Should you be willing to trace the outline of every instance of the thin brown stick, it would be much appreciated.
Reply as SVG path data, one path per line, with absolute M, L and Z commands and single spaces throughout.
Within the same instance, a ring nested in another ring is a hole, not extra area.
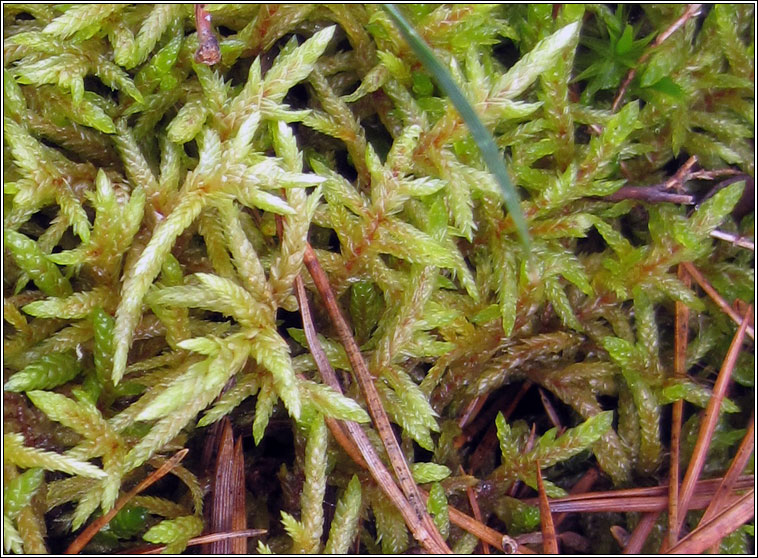
M 552 518 L 550 507 L 544 487 L 539 460 L 536 460 L 536 467 L 537 483 L 538 491 L 541 528 L 543 539 L 543 552 L 546 554 L 558 554 L 559 552 L 555 529 Z
M 712 286 L 698 269 L 690 263 L 686 262 L 681 264 L 699 285 L 719 307 L 725 313 L 739 326 L 743 322 L 738 313 L 730 306 Z M 747 335 L 754 340 L 754 329 L 752 325 L 748 325 L 746 331 Z
M 215 533 L 203 535 L 190 539 L 187 546 L 192 546 L 204 544 L 227 539 L 246 538 L 259 536 L 267 533 L 266 529 L 245 529 L 247 530 Z M 147 545 L 149 546 L 140 547 L 117 553 L 118 554 L 158 554 L 166 548 L 166 545 Z
M 117 500 L 113 508 L 95 520 L 76 537 L 66 550 L 64 554 L 78 554 L 103 527 L 133 498 L 138 494 L 159 480 L 168 473 L 185 457 L 189 450 L 186 447 L 178 452 L 136 486 L 130 491 Z
M 713 388 L 712 395 L 705 410 L 694 451 L 682 483 L 679 501 L 679 513 L 675 527 L 677 533 L 681 530 L 688 508 L 689 503 L 694 493 L 695 487 L 705 462 L 706 455 L 718 420 L 720 408 L 741 348 L 753 306 L 749 306 L 742 320 L 742 324 L 735 335 Z
M 397 486 L 368 439 L 358 424 L 350 421 L 344 421 L 343 423 L 353 442 L 357 446 L 375 481 L 400 511 L 413 535 L 428 551 L 436 553 L 450 552 L 435 527 L 438 539 L 429 533 L 430 529 L 423 522 L 422 517 Z M 338 392 L 342 391 L 334 371 L 329 363 L 317 337 L 310 313 L 302 279 L 298 276 L 294 282 L 303 320 L 304 329 L 309 347 L 325 382 Z M 324 271 L 318 266 L 317 270 L 311 274 L 317 284 L 319 280 L 326 280 L 321 275 Z M 325 301 L 330 294 L 332 302 L 337 305 L 329 288 Z
M 699 523 L 698 527 L 705 524 L 716 516 L 725 505 L 739 476 L 745 468 L 754 450 L 754 415 L 751 415 L 750 421 L 746 432 L 735 456 L 731 463 L 729 468 Z M 712 551 L 718 553 L 718 543 L 715 544 L 716 548 Z
M 679 18 L 660 34 L 658 35 L 653 43 L 639 59 L 636 65 L 629 70 L 619 90 L 612 106 L 612 112 L 616 112 L 622 101 L 628 87 L 636 74 L 636 68 L 642 65 L 652 54 L 658 46 L 659 46 L 675 32 L 683 26 L 689 19 L 698 15 L 702 4 L 690 4 Z
M 725 510 L 703 525 L 699 525 L 694 531 L 684 538 L 674 547 L 669 550 L 668 554 L 680 554 L 695 555 L 700 554 L 727 535 L 733 532 L 739 527 L 753 518 L 755 513 L 755 501 L 753 489 L 741 497 Z

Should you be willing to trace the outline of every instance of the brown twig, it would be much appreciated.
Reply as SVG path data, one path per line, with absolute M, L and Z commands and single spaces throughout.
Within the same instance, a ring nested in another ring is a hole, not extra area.
M 682 263 L 686 270 L 706 293 L 717 305 L 725 313 L 739 326 L 743 322 L 739 315 L 721 296 L 712 286 L 698 269 L 694 267 L 691 263 Z M 754 340 L 754 329 L 752 325 L 748 325 L 746 329 L 747 335 Z M 753 321 L 748 313 L 748 321 Z
M 536 467 L 537 483 L 538 491 L 541 528 L 543 539 L 543 552 L 546 554 L 558 554 L 559 552 L 555 529 L 552 518 L 550 506 L 545 492 L 539 460 L 536 460 Z
M 672 192 L 665 190 L 665 183 L 661 183 L 647 186 L 624 186 L 612 194 L 609 195 L 602 199 L 615 202 L 627 199 L 635 199 L 651 203 L 669 203 L 687 205 L 695 205 L 695 196 L 688 194 L 684 194 Z
M 679 501 L 679 512 L 675 526 L 675 532 L 679 532 L 683 523 L 699 477 L 705 462 L 706 455 L 718 420 L 720 408 L 735 365 L 737 360 L 752 311 L 751 305 L 742 320 L 742 324 L 735 335 L 723 363 L 707 406 L 705 410 L 694 451 L 682 483 Z
M 667 552 L 671 554 L 682 554 L 695 555 L 700 554 L 717 542 L 754 517 L 755 511 L 755 505 L 754 490 L 751 490 L 739 498 L 731 505 L 717 516 L 706 523 L 701 525 Z
M 609 201 L 620 201 L 626 199 L 636 199 L 652 203 L 671 203 L 689 205 L 695 204 L 695 195 L 683 193 L 684 183 L 693 175 L 692 168 L 697 162 L 696 156 L 691 156 L 677 171 L 671 178 L 664 182 L 646 186 L 624 186 L 612 194 L 603 198 Z
M 718 230 L 714 230 L 709 234 L 714 238 L 724 240 L 741 247 L 754 251 L 754 242 L 747 238 L 736 235 L 732 233 L 725 232 Z
M 204 8 L 205 4 L 195 4 L 195 16 L 197 33 L 199 45 L 194 56 L 195 61 L 209 66 L 218 63 L 221 59 L 221 55 L 219 45 L 211 25 L 211 16 Z
M 185 457 L 189 450 L 185 448 L 176 453 L 173 457 L 168 460 L 130 491 L 117 500 L 112 509 L 95 520 L 76 537 L 66 550 L 64 554 L 78 554 L 103 527 L 133 498 L 138 494 L 159 480 L 168 473 Z
M 660 34 L 656 38 L 654 42 L 638 60 L 636 65 L 629 70 L 619 90 L 612 106 L 612 113 L 617 111 L 626 93 L 627 88 L 636 75 L 637 68 L 645 62 L 660 45 L 687 22 L 691 18 L 698 15 L 702 4 L 690 4 L 679 18 Z

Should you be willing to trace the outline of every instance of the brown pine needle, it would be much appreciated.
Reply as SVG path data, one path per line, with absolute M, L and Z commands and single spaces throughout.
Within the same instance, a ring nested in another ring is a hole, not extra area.
M 550 508 L 552 513 L 570 512 L 622 512 L 626 511 L 649 512 L 665 510 L 667 505 L 667 497 L 668 485 L 653 487 L 592 492 L 551 499 Z M 703 509 L 707 507 L 721 482 L 721 478 L 698 481 L 691 503 L 691 509 Z M 753 475 L 744 475 L 739 477 L 735 484 L 735 489 L 742 490 L 753 486 L 754 479 Z M 538 498 L 529 498 L 522 501 L 529 505 L 538 505 Z
M 715 517 L 726 504 L 736 482 L 741 473 L 745 468 L 754 450 L 754 414 L 750 420 L 746 433 L 729 468 L 700 521 L 699 526 L 703 525 Z M 718 552 L 717 544 L 713 552 Z
M 658 518 L 662 510 L 650 512 L 644 514 L 630 536 L 626 545 L 623 550 L 623 554 L 639 554 Z
M 539 460 L 536 460 L 536 471 L 539 500 L 540 519 L 543 538 L 543 552 L 546 554 L 558 554 L 559 552 L 555 529 L 552 518 L 550 506 L 544 487 Z
M 195 537 L 189 540 L 187 546 L 192 546 L 210 543 L 217 541 L 229 539 L 242 539 L 259 536 L 267 533 L 266 529 L 245 529 L 247 530 L 215 533 Z M 157 554 L 162 552 L 166 547 L 166 545 L 150 545 L 148 546 L 131 549 L 117 554 Z
M 345 428 L 357 447 L 376 482 L 395 505 L 403 516 L 414 537 L 430 552 L 439 553 L 450 552 L 436 527 L 432 531 L 424 521 L 422 516 L 397 486 L 365 434 L 359 424 L 349 421 L 343 421 Z M 311 316 L 302 279 L 298 276 L 295 281 L 296 292 L 301 311 L 306 338 L 312 354 L 324 381 L 334 389 L 342 393 L 338 380 L 318 340 Z M 315 283 L 327 281 L 322 269 L 311 264 L 317 270 L 311 273 Z M 337 306 L 327 282 L 326 286 L 320 286 L 328 292 L 326 299 L 330 294 L 332 302 Z M 311 255 L 316 258 L 308 244 Z M 416 486 L 411 477 L 410 482 Z
M 363 457 L 355 462 L 368 469 L 379 486 L 398 508 L 414 535 L 419 527 L 418 519 L 358 423 L 349 421 L 333 421 L 336 426 L 343 425 L 350 436 L 340 437 L 347 446 L 355 444 Z M 303 321 L 303 326 L 308 344 L 318 368 L 327 384 L 341 393 L 341 389 L 335 373 L 328 361 L 317 337 L 311 316 L 302 278 L 298 276 L 295 281 L 295 290 Z M 508 553 L 533 553 L 530 549 L 516 543 L 509 537 L 485 525 L 480 521 L 461 512 L 452 506 L 448 506 L 450 521 L 485 542 Z M 428 496 L 422 489 L 420 493 L 425 502 Z M 350 450 L 348 455 L 354 455 L 355 450 Z
M 112 509 L 95 520 L 76 537 L 66 550 L 64 554 L 78 554 L 90 541 L 130 500 L 169 473 L 187 454 L 189 450 L 186 447 L 178 452 L 161 466 L 147 477 L 129 492 L 118 499 Z
M 712 395 L 705 410 L 694 451 L 682 483 L 679 501 L 679 513 L 674 531 L 679 532 L 684 521 L 690 501 L 694 493 L 695 487 L 705 462 L 706 455 L 719 417 L 719 411 L 735 365 L 739 354 L 752 310 L 752 305 L 747 310 L 740 326 L 730 346 L 715 384 L 713 388 Z
M 755 505 L 754 490 L 751 490 L 738 499 L 722 512 L 703 525 L 699 525 L 694 531 L 684 538 L 675 546 L 667 552 L 671 554 L 683 554 L 694 555 L 702 553 L 739 527 L 753 518 L 755 513 Z
M 698 284 L 718 306 L 721 310 L 727 314 L 737 325 L 741 325 L 742 320 L 738 313 L 734 310 L 712 286 L 697 268 L 690 263 L 682 263 L 682 265 Z M 752 325 L 748 325 L 746 331 L 747 335 L 754 340 L 754 329 Z

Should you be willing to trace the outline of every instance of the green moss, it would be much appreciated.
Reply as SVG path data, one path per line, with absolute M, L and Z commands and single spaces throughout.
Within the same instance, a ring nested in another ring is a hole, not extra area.
M 433 472 L 429 508 L 452 548 L 475 549 L 471 538 L 449 522 L 445 502 L 462 509 L 460 487 L 477 485 L 484 521 L 518 531 L 537 529 L 536 510 L 505 493 L 516 480 L 534 487 L 535 460 L 541 461 L 549 494 L 560 495 L 569 483 L 561 474 L 599 464 L 603 487 L 666 484 L 670 404 L 679 399 L 703 406 L 737 326 L 701 292 L 677 278 L 677 264 L 691 261 L 736 308 L 754 301 L 754 254 L 711 233 L 754 236 L 754 213 L 742 206 L 754 184 L 754 5 L 713 5 L 689 13 L 661 44 L 660 37 L 685 14 L 685 5 L 407 5 L 388 10 L 378 5 L 209 5 L 221 58 L 212 68 L 196 60 L 199 39 L 192 5 L 5 5 L 4 18 L 4 277 L 5 493 L 14 510 L 4 521 L 6 551 L 33 552 L 43 540 L 53 552 L 149 470 L 147 463 L 191 447 L 179 488 L 140 498 L 121 530 L 104 535 L 110 547 L 161 541 L 178 553 L 203 528 L 200 448 L 211 424 L 226 416 L 255 444 L 244 447 L 251 478 L 271 478 L 281 466 L 288 474 L 250 488 L 268 530 L 258 549 L 401 551 L 416 549 L 400 513 L 328 436 L 321 417 L 368 422 L 364 399 L 349 376 L 346 354 L 302 263 L 310 242 L 351 325 L 414 470 Z M 721 475 L 739 443 L 754 401 L 754 355 L 743 351 L 705 471 Z M 327 359 L 343 375 L 344 396 L 323 385 L 307 348 L 292 284 L 303 277 Z M 673 379 L 674 303 L 690 307 L 689 379 Z M 537 384 L 565 422 L 561 436 L 530 393 L 506 421 L 502 401 L 527 381 Z M 618 548 L 602 521 L 577 525 L 596 551 Z M 700 425 L 696 407 L 685 406 L 684 453 L 690 455 Z M 338 514 L 356 533 L 323 519 L 319 506 L 337 488 Z M 38 526 L 62 512 L 67 526 L 44 536 Z M 745 546 L 743 530 L 725 540 L 725 549 Z M 638 518 L 629 514 L 613 518 L 631 530 Z M 479 415 L 466 418 L 478 398 L 488 403 Z M 698 166 L 678 173 L 692 155 Z

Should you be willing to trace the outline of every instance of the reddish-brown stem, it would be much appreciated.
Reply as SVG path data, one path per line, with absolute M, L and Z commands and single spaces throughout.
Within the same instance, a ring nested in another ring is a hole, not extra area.
M 679 486 L 680 476 L 679 471 L 680 439 L 683 410 L 683 404 L 682 400 L 676 400 L 672 407 L 669 483 L 669 490 L 668 527 L 667 540 L 668 546 L 673 546 L 678 539 L 676 525 L 678 514 Z M 682 378 L 686 376 L 686 356 L 688 337 L 689 308 L 678 300 L 675 305 L 675 323 L 674 378 Z M 685 286 L 690 287 L 691 279 L 681 264 L 678 268 L 678 276 Z
M 674 531 L 679 532 L 684 521 L 690 501 L 694 493 L 695 487 L 705 462 L 706 455 L 718 420 L 720 408 L 735 365 L 739 354 L 752 310 L 752 306 L 749 306 L 742 320 L 742 324 L 735 335 L 723 363 L 704 414 L 693 454 L 682 483 L 679 501 L 679 513 Z
M 168 460 L 130 491 L 117 500 L 113 508 L 95 520 L 86 528 L 81 532 L 65 551 L 66 554 L 78 554 L 89 542 L 131 499 L 170 472 L 185 457 L 189 450 L 185 448 L 176 453 L 173 457 Z

